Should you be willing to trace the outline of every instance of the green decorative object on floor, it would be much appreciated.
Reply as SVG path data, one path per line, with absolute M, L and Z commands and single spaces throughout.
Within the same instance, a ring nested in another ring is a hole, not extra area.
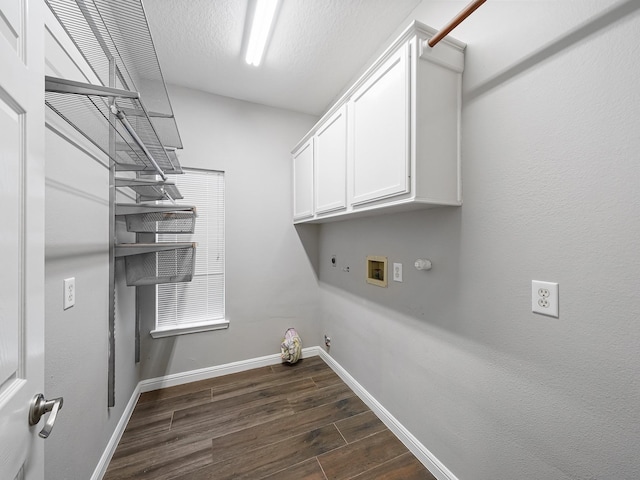
M 302 342 L 297 332 L 294 328 L 289 328 L 285 333 L 285 335 L 281 344 L 281 358 L 285 361 L 292 364 L 296 363 L 300 359 L 302 350 Z

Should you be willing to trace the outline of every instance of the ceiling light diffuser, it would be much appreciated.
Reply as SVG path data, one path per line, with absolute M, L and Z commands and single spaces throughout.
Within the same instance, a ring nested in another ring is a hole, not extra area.
M 256 0 L 255 9 L 249 39 L 246 55 L 246 62 L 250 65 L 259 66 L 262 60 L 271 28 L 272 27 L 279 0 Z

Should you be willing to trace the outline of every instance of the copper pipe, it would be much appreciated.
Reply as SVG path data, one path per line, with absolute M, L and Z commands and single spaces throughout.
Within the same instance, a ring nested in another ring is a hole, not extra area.
M 433 47 L 449 33 L 470 15 L 487 0 L 474 0 L 461 11 L 444 27 L 439 31 L 427 42 L 430 47 Z

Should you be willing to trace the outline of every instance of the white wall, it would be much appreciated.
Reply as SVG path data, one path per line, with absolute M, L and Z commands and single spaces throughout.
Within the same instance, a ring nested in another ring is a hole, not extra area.
M 638 375 L 640 253 L 636 240 L 640 238 L 639 79 L 640 3 L 609 1 L 586 2 L 488 1 L 453 34 L 468 44 L 463 92 L 463 164 L 464 206 L 320 225 L 319 271 L 322 301 L 322 332 L 332 336 L 331 355 L 341 364 L 461 480 L 566 479 L 640 479 L 640 385 Z M 364 283 L 364 263 L 366 254 L 388 255 L 389 261 L 404 263 L 404 281 L 384 289 Z M 531 314 L 531 279 L 560 282 L 560 319 Z M 468 2 L 424 0 L 411 16 L 438 29 Z M 418 272 L 411 265 L 419 257 L 431 258 L 435 266 L 431 272 Z M 330 266 L 331 254 L 338 255 L 338 269 Z
M 226 205 L 226 316 L 231 322 L 228 330 L 192 334 L 153 340 L 148 331 L 153 328 L 154 314 L 152 305 L 145 304 L 142 334 L 142 374 L 145 379 L 238 361 L 279 352 L 279 345 L 287 327 L 296 327 L 306 345 L 317 345 L 318 330 L 317 313 L 319 295 L 313 263 L 317 250 L 312 246 L 307 254 L 291 221 L 291 167 L 290 150 L 298 140 L 318 119 L 314 117 L 172 86 L 169 91 L 185 149 L 178 153 L 182 166 L 225 171 Z

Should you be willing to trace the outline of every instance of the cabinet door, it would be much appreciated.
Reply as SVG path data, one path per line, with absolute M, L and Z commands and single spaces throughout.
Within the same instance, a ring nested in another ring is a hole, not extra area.
M 356 205 L 409 192 L 409 114 L 409 80 L 408 44 L 386 61 L 366 83 L 356 91 L 349 103 L 349 111 L 352 139 L 353 191 L 352 204 Z
M 346 157 L 347 153 L 346 132 L 347 127 L 346 116 L 346 107 L 342 106 L 318 131 L 315 138 L 315 213 L 323 213 L 346 208 Z
M 294 220 L 305 218 L 309 217 L 313 215 L 313 172 L 314 168 L 313 147 L 313 137 L 297 151 L 293 154 L 293 216 Z

